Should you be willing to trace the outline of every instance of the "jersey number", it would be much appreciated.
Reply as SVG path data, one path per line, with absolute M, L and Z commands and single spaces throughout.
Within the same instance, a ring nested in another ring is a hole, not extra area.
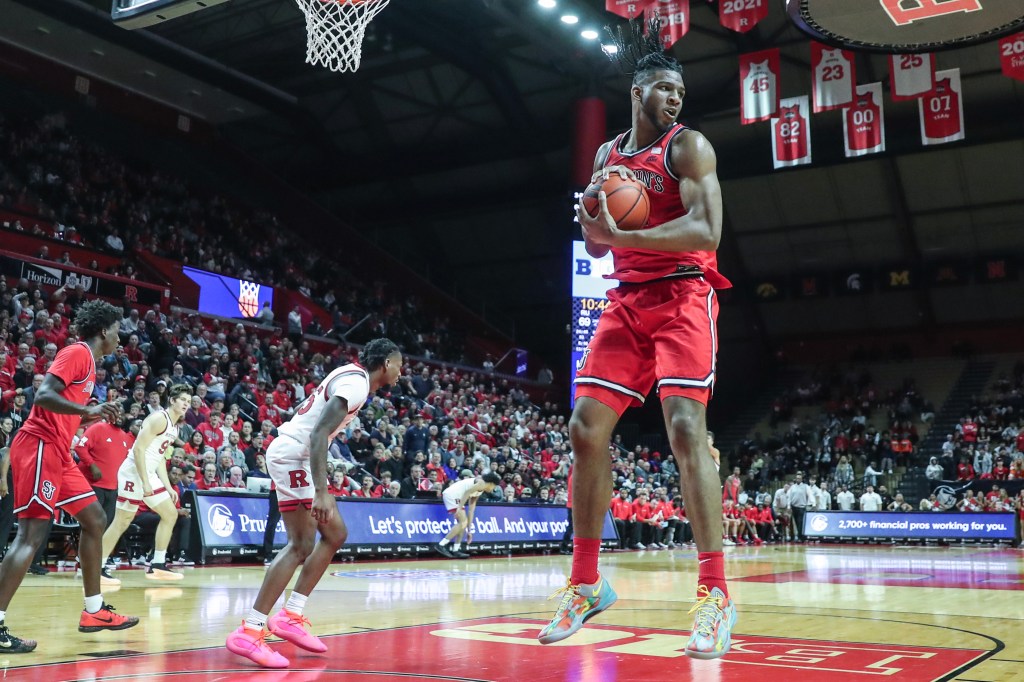
M 770 81 L 768 77 L 764 76 L 757 78 L 751 82 L 751 87 L 750 85 L 751 92 L 756 93 L 766 92 L 770 90 Z
M 823 71 L 822 82 L 843 80 L 844 76 L 844 69 L 842 65 L 835 65 L 833 66 L 826 66 Z
M 323 392 L 323 385 L 317 387 L 313 393 L 304 401 L 297 411 L 298 416 L 306 413 L 311 409 L 316 397 Z

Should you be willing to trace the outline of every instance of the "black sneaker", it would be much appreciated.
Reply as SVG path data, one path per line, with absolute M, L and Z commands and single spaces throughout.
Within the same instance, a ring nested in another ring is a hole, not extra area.
M 450 558 L 457 558 L 452 552 L 447 545 L 442 545 L 438 543 L 435 546 L 435 550 L 443 556 Z
M 33 575 L 45 575 L 49 574 L 49 570 L 42 566 L 38 564 L 31 564 L 27 572 Z
M 189 559 L 188 555 L 183 551 L 179 553 L 177 561 L 180 565 L 185 566 L 194 566 L 195 562 Z
M 0 624 L 0 652 L 7 653 L 25 653 L 32 652 L 37 647 L 37 642 L 32 640 L 23 640 L 11 634 L 6 626 Z
M 470 554 L 460 551 L 453 551 L 452 556 L 457 559 L 467 559 L 472 558 Z

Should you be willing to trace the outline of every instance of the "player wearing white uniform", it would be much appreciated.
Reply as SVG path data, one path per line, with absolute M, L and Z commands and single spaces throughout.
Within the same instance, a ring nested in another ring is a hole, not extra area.
M 442 498 L 446 508 L 449 513 L 455 514 L 456 522 L 450 531 L 436 546 L 436 551 L 449 558 L 469 559 L 469 555 L 460 551 L 460 540 L 463 532 L 467 531 L 472 522 L 476 504 L 480 495 L 484 492 L 492 492 L 500 481 L 500 477 L 494 473 L 486 473 L 479 481 L 474 478 L 467 478 L 457 481 L 444 490 Z M 472 542 L 472 533 L 468 531 L 467 544 Z M 453 539 L 457 541 L 449 549 L 448 545 Z
M 154 555 L 145 577 L 154 580 L 182 580 L 184 575 L 169 570 L 166 565 L 166 553 L 177 518 L 177 493 L 168 480 L 167 465 L 173 451 L 173 446 L 178 436 L 177 424 L 191 405 L 191 387 L 180 383 L 169 390 L 169 403 L 167 409 L 151 413 L 145 420 L 130 453 L 118 470 L 118 493 L 114 520 L 104 533 L 102 550 L 104 565 L 120 538 L 134 519 L 141 500 L 160 517 L 154 540 Z M 119 580 L 111 577 L 104 568 L 103 581 L 107 584 L 119 584 Z
M 403 358 L 397 346 L 388 339 L 374 339 L 359 353 L 359 363 L 346 365 L 331 372 L 299 407 L 290 421 L 281 427 L 266 456 L 267 467 L 276 486 L 281 514 L 287 531 L 288 542 L 269 567 L 253 607 L 239 628 L 227 637 L 226 648 L 267 668 L 283 668 L 289 666 L 289 660 L 269 647 L 264 640 L 271 633 L 308 651 L 323 653 L 328 647 L 304 627 L 310 623 L 302 614 L 308 596 L 322 577 L 335 554 L 347 537 L 347 529 L 337 509 L 337 501 L 329 491 L 326 470 L 328 447 L 332 437 L 354 418 L 368 397 L 381 388 L 398 382 Z M 299 565 L 301 570 L 292 592 L 283 609 L 268 617 Z

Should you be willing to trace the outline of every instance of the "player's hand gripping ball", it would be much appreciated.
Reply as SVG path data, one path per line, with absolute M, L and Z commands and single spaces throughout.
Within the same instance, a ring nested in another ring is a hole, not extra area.
M 593 217 L 597 217 L 600 207 L 598 195 L 600 191 L 605 191 L 608 210 L 619 230 L 636 230 L 645 226 L 649 218 L 650 204 L 645 185 L 634 179 L 624 179 L 617 173 L 613 173 L 606 179 L 597 178 L 584 192 L 581 203 L 587 214 Z

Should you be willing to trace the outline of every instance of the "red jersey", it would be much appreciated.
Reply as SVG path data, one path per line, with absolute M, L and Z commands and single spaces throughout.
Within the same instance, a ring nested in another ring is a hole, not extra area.
M 800 112 L 800 106 L 792 106 L 788 107 L 781 107 L 779 115 L 780 122 L 776 129 L 776 143 L 778 151 L 778 157 L 780 161 L 793 161 L 806 158 L 808 154 L 808 147 L 807 124 Z
M 881 107 L 875 102 L 873 92 L 859 93 L 849 108 L 845 109 L 846 125 L 848 145 L 851 151 L 880 150 L 883 143 L 882 129 L 883 125 Z
M 971 443 L 977 441 L 978 431 L 978 427 L 976 423 L 972 422 L 965 422 L 961 428 L 964 442 Z
M 59 351 L 47 372 L 61 380 L 66 386 L 59 394 L 67 400 L 82 406 L 87 404 L 92 395 L 95 378 L 95 362 L 91 348 L 85 342 L 78 342 Z M 42 408 L 34 404 L 28 418 L 22 427 L 22 431 L 46 442 L 56 444 L 66 449 L 70 448 L 72 439 L 81 422 L 81 416 L 68 414 L 58 414 Z
M 923 113 L 923 120 L 922 124 L 925 136 L 930 139 L 942 139 L 955 136 L 962 131 L 962 123 L 960 115 L 959 93 L 954 90 L 951 80 L 947 78 L 936 81 L 935 87 L 932 92 L 922 97 L 920 101 Z
M 632 170 L 639 181 L 645 185 L 650 203 L 650 215 L 646 229 L 657 226 L 686 214 L 688 209 L 683 205 L 679 191 L 679 179 L 671 168 L 671 146 L 675 137 L 687 128 L 680 124 L 676 124 L 649 145 L 634 152 L 623 152 L 622 147 L 628 136 L 628 132 L 616 137 L 602 165 L 606 167 L 616 165 L 624 166 Z M 679 265 L 698 266 L 704 272 L 706 280 L 716 289 L 729 288 L 732 284 L 717 271 L 717 252 L 711 251 L 669 252 L 638 249 L 612 248 L 615 270 L 609 277 L 624 282 L 644 282 L 658 279 L 676 272 Z
M 754 523 L 758 522 L 760 515 L 758 510 L 754 507 L 748 507 L 743 510 L 743 516 L 748 520 Z
M 675 518 L 676 515 L 674 505 L 670 502 L 659 502 L 656 508 L 656 512 L 661 514 L 663 520 L 669 520 Z
M 758 515 L 758 523 L 774 523 L 774 520 L 771 508 L 767 506 L 761 510 Z
M 614 497 L 611 502 L 610 509 L 614 518 L 629 521 L 632 514 L 632 505 L 630 502 L 619 497 Z
M 652 511 L 650 505 L 647 503 L 642 503 L 638 500 L 633 502 L 632 507 L 632 512 L 636 517 L 636 522 L 641 522 L 646 521 L 652 517 Z
M 116 490 L 118 469 L 125 460 L 129 450 L 135 439 L 132 435 L 115 426 L 104 421 L 99 421 L 88 427 L 74 450 L 79 458 L 79 468 L 93 487 Z M 95 464 L 100 468 L 102 477 L 99 481 L 94 481 L 91 474 L 91 464 Z

